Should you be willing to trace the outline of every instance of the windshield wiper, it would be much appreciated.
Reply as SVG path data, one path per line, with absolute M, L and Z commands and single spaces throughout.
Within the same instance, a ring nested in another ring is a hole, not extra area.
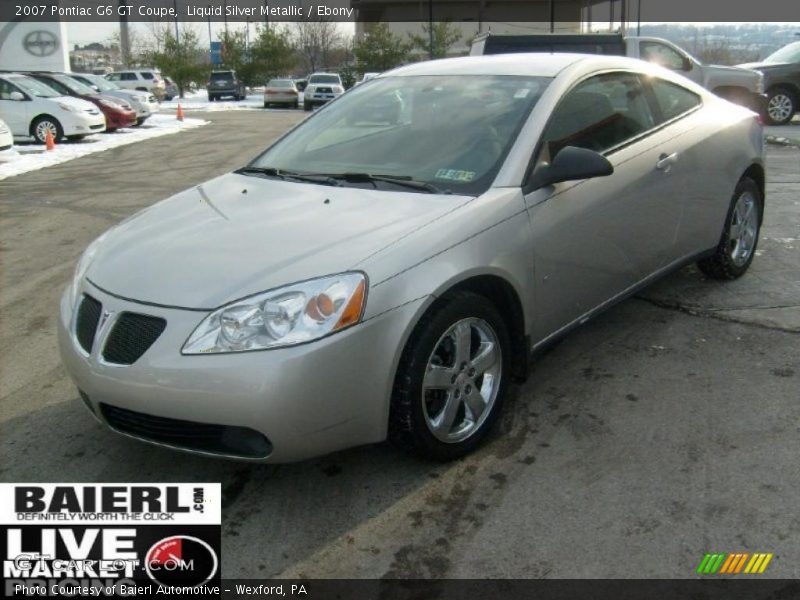
M 441 194 L 448 194 L 452 193 L 449 189 L 444 190 L 430 183 L 413 179 L 412 177 L 403 175 L 392 175 L 361 173 L 343 173 L 339 174 L 328 174 L 329 177 L 342 180 L 353 183 L 364 182 L 372 183 L 376 187 L 376 182 L 383 182 L 430 193 Z
M 316 183 L 333 186 L 341 186 L 342 184 L 334 178 L 324 174 L 306 173 L 299 173 L 271 167 L 264 167 L 246 166 L 235 171 L 234 173 L 248 175 L 249 174 L 258 174 L 270 177 L 274 177 L 290 181 L 296 181 Z

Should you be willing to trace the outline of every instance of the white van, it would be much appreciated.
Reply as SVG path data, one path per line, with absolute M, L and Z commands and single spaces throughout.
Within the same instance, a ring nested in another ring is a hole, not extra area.
M 42 82 L 24 75 L 9 73 L 0 73 L 0 116 L 12 131 L 14 137 L 25 138 L 33 137 L 38 142 L 45 143 L 48 129 L 56 142 L 64 137 L 71 140 L 82 138 L 93 133 L 105 131 L 105 116 L 91 103 L 77 98 L 64 96 Z

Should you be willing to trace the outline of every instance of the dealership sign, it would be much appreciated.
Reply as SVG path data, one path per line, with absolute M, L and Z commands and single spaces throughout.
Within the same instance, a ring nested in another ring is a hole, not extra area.
M 0 541 L 3 552 L 3 596 L 92 595 L 154 595 L 166 593 L 190 593 L 194 596 L 219 596 L 220 587 L 220 484 L 34 484 L 0 484 Z

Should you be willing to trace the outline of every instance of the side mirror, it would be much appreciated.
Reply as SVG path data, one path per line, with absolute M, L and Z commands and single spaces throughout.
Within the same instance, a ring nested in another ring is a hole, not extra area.
M 532 173 L 527 187 L 535 189 L 560 182 L 586 179 L 611 175 L 614 171 L 613 166 L 604 156 L 592 150 L 570 146 L 566 146 L 558 152 L 552 163 L 541 163 Z
M 26 99 L 25 97 L 21 92 L 17 91 L 13 91 L 8 95 L 9 100 L 16 101 L 23 101 Z

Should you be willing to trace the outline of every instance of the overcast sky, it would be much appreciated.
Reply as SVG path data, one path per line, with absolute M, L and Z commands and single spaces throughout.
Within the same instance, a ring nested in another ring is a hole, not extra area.
M 94 42 L 106 42 L 119 28 L 119 23 L 97 22 L 89 22 L 87 23 L 67 23 L 68 41 L 71 49 L 74 44 L 83 45 Z M 208 24 L 204 22 L 195 22 L 193 23 L 181 23 L 180 27 L 190 26 L 200 33 L 202 43 L 208 43 Z M 216 41 L 219 32 L 223 31 L 225 26 L 223 22 L 211 22 L 212 35 Z M 354 23 L 339 23 L 342 33 L 352 35 L 354 31 Z M 133 32 L 137 30 L 147 35 L 147 26 L 142 23 L 131 23 L 130 27 Z M 228 23 L 229 30 L 244 29 L 245 23 Z M 255 24 L 250 24 L 252 36 L 255 32 Z

